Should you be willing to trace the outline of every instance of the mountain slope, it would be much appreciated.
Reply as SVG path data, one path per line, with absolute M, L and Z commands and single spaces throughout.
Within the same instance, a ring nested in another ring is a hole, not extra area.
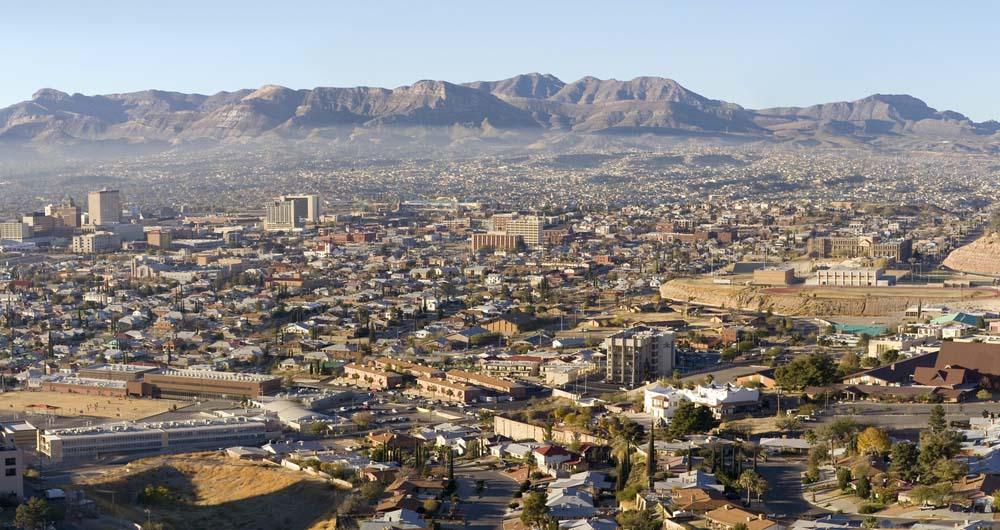
M 736 135 L 745 140 L 789 141 L 811 146 L 819 142 L 875 143 L 883 139 L 906 138 L 930 144 L 944 138 L 981 138 L 983 143 L 997 143 L 1000 126 L 993 122 L 977 124 L 957 112 L 935 110 L 913 96 L 876 94 L 856 101 L 753 110 L 728 102 L 704 97 L 665 77 L 638 77 L 627 81 L 589 77 L 567 83 L 549 74 L 531 73 L 495 81 L 478 81 L 461 85 L 443 81 L 426 80 L 392 89 L 373 87 L 320 87 L 302 91 L 274 85 L 207 95 L 150 90 L 131 93 L 88 96 L 42 88 L 28 100 L 0 110 L 0 143 L 161 142 L 235 141 L 272 135 L 291 138 L 324 137 L 329 130 L 334 137 L 374 139 L 381 135 L 406 138 L 405 128 L 460 127 L 465 142 L 472 133 L 494 138 L 507 132 L 525 130 L 608 135 Z

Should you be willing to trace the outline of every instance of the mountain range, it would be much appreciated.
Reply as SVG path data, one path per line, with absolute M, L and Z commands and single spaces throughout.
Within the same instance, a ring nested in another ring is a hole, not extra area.
M 0 110 L 0 143 L 28 144 L 105 142 L 110 141 L 126 143 L 228 141 L 267 137 L 304 138 L 361 132 L 368 138 L 391 127 L 461 127 L 486 134 L 508 131 L 561 132 L 600 135 L 644 135 L 728 137 L 781 142 L 876 142 L 887 139 L 911 138 L 933 142 L 956 140 L 989 144 L 1000 143 L 1000 125 L 996 121 L 977 123 L 957 112 L 936 110 L 913 96 L 876 94 L 862 99 L 800 107 L 749 109 L 735 103 L 706 98 L 665 77 L 640 77 L 625 81 L 587 77 L 568 83 L 551 75 L 532 73 L 497 81 L 480 81 L 462 84 L 425 80 L 393 89 L 372 87 L 292 89 L 274 85 L 207 95 L 152 90 L 130 93 L 88 96 L 49 89 L 38 90 L 31 99 Z

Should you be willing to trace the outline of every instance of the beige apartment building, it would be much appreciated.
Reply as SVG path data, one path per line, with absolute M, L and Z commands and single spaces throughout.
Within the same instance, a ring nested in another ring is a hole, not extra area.
M 353 363 L 344 366 L 344 373 L 345 377 L 354 381 L 356 385 L 367 388 L 379 390 L 384 390 L 396 388 L 402 385 L 404 381 L 404 377 L 400 374 L 381 369 L 372 368 Z
M 417 394 L 430 398 L 459 403 L 470 403 L 476 401 L 481 394 L 481 390 L 474 386 L 462 383 L 432 378 L 421 377 L 417 379 L 416 388 Z
M 118 236 L 114 233 L 101 231 L 88 234 L 73 236 L 71 249 L 74 253 L 87 254 L 103 253 L 112 252 L 121 248 L 121 244 Z

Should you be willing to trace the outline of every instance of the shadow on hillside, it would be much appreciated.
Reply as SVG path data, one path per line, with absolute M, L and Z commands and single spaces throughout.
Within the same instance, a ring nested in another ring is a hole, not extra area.
M 149 518 L 154 522 L 162 523 L 166 529 L 181 530 L 203 529 L 220 530 L 299 530 L 308 528 L 329 514 L 342 498 L 334 489 L 325 483 L 305 479 L 278 490 L 212 505 L 198 505 L 197 500 L 219 492 L 200 491 L 189 475 L 169 464 L 165 464 L 131 474 L 116 480 L 80 487 L 109 514 L 142 523 L 148 518 L 145 509 L 150 509 Z M 147 485 L 164 486 L 169 489 L 169 498 L 160 502 L 141 503 L 140 495 Z M 261 487 L 260 481 L 253 480 L 252 473 L 246 473 L 245 481 L 253 481 L 252 486 Z M 237 490 L 242 487 L 238 480 L 231 488 Z M 248 488 L 252 485 L 248 482 L 244 482 Z

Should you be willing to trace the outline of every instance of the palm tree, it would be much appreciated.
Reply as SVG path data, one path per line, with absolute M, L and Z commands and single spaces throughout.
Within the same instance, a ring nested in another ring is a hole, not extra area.
M 742 472 L 737 481 L 738 485 L 747 491 L 747 504 L 751 503 L 751 494 L 756 493 L 759 500 L 761 494 L 767 489 L 767 483 L 756 471 L 749 469 Z

